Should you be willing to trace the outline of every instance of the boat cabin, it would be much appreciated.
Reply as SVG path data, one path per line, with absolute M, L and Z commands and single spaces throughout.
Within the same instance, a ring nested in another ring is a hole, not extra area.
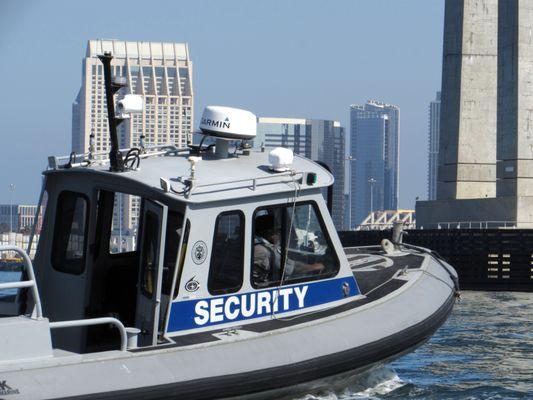
M 204 137 L 198 146 L 181 149 L 171 146 L 145 147 L 142 138 L 138 148 L 119 150 L 117 125 L 131 114 L 142 111 L 142 99 L 132 94 L 125 95 L 115 108 L 114 95 L 124 84 L 111 78 L 111 53 L 99 56 L 104 66 L 111 150 L 108 155 L 95 153 L 91 143 L 87 154 L 49 158 L 49 167 L 44 173 L 43 195 L 47 198 L 46 211 L 34 263 L 44 315 L 58 328 L 51 333 L 55 347 L 78 352 L 98 351 L 112 348 L 129 333 L 129 347 L 147 347 L 175 343 L 206 331 L 225 330 L 264 321 L 279 320 L 333 306 L 360 293 L 321 193 L 335 181 L 327 169 L 284 148 L 254 151 L 245 143 L 256 135 L 256 116 L 248 111 L 218 106 L 206 106 L 199 125 Z M 203 146 L 206 137 L 216 138 L 216 144 Z M 115 325 L 102 324 L 102 317 Z M 230 149 L 230 141 L 238 142 Z
M 51 158 L 50 168 L 44 172 L 47 202 L 41 237 L 34 262 L 44 313 L 51 321 L 74 320 L 113 316 L 127 326 L 139 329 L 138 346 L 150 346 L 172 342 L 178 336 L 311 312 L 358 294 L 357 286 L 323 198 L 322 189 L 333 184 L 333 177 L 325 168 L 298 155 L 279 172 L 272 164 L 272 152 L 245 150 L 220 158 L 215 151 L 202 152 L 201 159 L 191 155 L 191 151 L 167 147 L 145 152 L 138 168 L 118 173 L 110 171 L 106 163 L 84 166 L 60 167 L 57 159 Z M 93 351 L 116 345 L 119 337 L 115 330 L 106 325 L 53 331 L 54 346 L 77 351 Z M 136 223 L 136 230 L 128 232 L 120 226 Z

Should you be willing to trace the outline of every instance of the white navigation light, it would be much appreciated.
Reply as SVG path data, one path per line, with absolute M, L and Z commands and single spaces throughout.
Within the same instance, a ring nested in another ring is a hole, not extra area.
M 269 158 L 270 168 L 276 172 L 283 172 L 291 170 L 291 168 L 294 158 L 293 151 L 289 149 L 281 147 L 274 148 L 269 154 Z
M 255 115 L 248 111 L 240 109 L 220 106 L 207 106 L 203 112 L 199 128 L 204 134 L 230 140 L 248 140 L 256 137 L 257 123 L 257 119 Z

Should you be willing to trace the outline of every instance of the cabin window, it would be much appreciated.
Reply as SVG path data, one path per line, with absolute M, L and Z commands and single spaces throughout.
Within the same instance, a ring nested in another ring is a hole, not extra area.
M 252 285 L 256 288 L 284 285 L 327 278 L 336 275 L 340 265 L 337 257 L 315 203 L 307 202 L 294 205 L 282 205 L 263 208 L 259 208 L 254 215 L 253 227 L 254 241 L 252 255 Z
M 169 210 L 167 220 L 165 242 L 165 249 L 163 265 L 162 288 L 162 294 L 166 295 L 170 295 L 171 287 L 178 256 L 178 251 L 182 232 L 183 216 L 182 214 L 175 211 Z
M 58 198 L 54 231 L 54 239 L 52 247 L 52 267 L 58 271 L 73 274 L 80 274 L 85 270 L 86 243 L 88 223 L 88 212 L 89 202 L 86 196 L 82 194 L 69 191 L 62 191 Z
M 158 264 L 159 225 L 159 219 L 157 215 L 151 211 L 147 211 L 144 223 L 145 225 L 143 234 L 144 236 L 142 252 L 142 257 L 141 290 L 147 297 L 151 298 L 156 288 L 156 276 Z
M 113 212 L 109 246 L 109 252 L 112 254 L 129 253 L 136 251 L 136 238 L 138 230 L 139 222 L 141 198 L 133 195 L 118 192 L 114 193 Z
M 244 214 L 240 211 L 233 211 L 220 214 L 217 218 L 215 226 L 215 232 L 213 240 L 211 260 L 208 281 L 208 290 L 212 295 L 231 293 L 237 292 L 242 286 L 243 280 L 244 248 Z

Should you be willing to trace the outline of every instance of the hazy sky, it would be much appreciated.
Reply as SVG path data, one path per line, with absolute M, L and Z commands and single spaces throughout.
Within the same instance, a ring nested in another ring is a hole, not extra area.
M 136 41 L 188 42 L 194 70 L 193 75 L 196 121 L 206 103 L 242 107 L 262 116 L 336 119 L 347 127 L 349 105 L 375 99 L 401 106 L 400 207 L 413 208 L 415 196 L 426 197 L 428 105 L 440 88 L 444 0 L 256 1 L 103 1 L 38 1 L 0 0 L 0 202 L 9 203 L 9 183 L 16 183 L 14 202 L 36 203 L 40 186 L 40 175 L 49 154 L 68 154 L 71 143 L 71 105 L 81 84 L 81 63 L 88 39 L 107 38 Z

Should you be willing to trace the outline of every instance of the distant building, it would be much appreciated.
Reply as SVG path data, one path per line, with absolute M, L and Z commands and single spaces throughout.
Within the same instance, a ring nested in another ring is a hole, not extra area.
M 400 124 L 400 110 L 398 106 L 369 100 L 365 105 L 350 105 L 350 157 L 352 158 L 350 176 L 350 198 L 351 228 L 356 228 L 372 211 L 397 209 L 399 193 L 398 183 L 399 177 L 399 146 Z
M 143 95 L 144 101 L 143 113 L 134 115 L 118 127 L 120 148 L 139 146 L 140 135 L 145 134 L 145 145 L 172 144 L 183 147 L 190 141 L 193 128 L 193 104 L 192 67 L 187 44 L 182 43 L 134 42 L 114 40 L 89 40 L 86 55 L 82 62 L 82 83 L 72 107 L 72 150 L 78 154 L 88 152 L 91 134 L 94 136 L 94 146 L 97 153 L 109 153 L 110 147 L 104 83 L 103 66 L 97 56 L 109 51 L 113 54 L 112 73 L 126 78 L 128 87 L 122 90 L 128 93 Z M 114 230 L 133 231 L 137 228 L 140 203 L 138 197 L 123 195 L 116 198 L 114 217 Z M 120 219 L 123 224 L 117 224 Z
M 15 204 L 11 205 L 7 204 L 0 204 L 0 233 L 6 233 L 10 231 L 15 232 L 30 231 L 33 227 L 35 220 L 35 214 L 37 210 L 37 205 L 25 205 Z M 40 232 L 42 224 L 42 211 L 39 216 L 37 227 L 37 232 Z
M 429 111 L 429 123 L 428 158 L 428 200 L 436 200 L 437 194 L 437 179 L 438 163 L 439 145 L 440 123 L 441 97 L 441 92 L 439 91 L 436 95 L 436 99 L 430 102 Z
M 0 245 L 13 245 L 21 248 L 26 251 L 29 249 L 28 254 L 32 260 L 35 255 L 40 236 L 37 232 L 33 237 L 31 247 L 30 249 L 29 246 L 31 235 L 30 233 L 0 233 Z M 14 258 L 18 258 L 21 256 L 15 252 L 2 252 L 0 255 L 0 260 L 10 259 Z
M 296 153 L 311 159 L 324 162 L 330 167 L 335 178 L 335 183 L 333 189 L 333 213 L 332 217 L 336 228 L 340 230 L 344 228 L 344 187 L 345 173 L 344 169 L 345 155 L 345 131 L 338 121 L 307 119 L 283 118 L 258 118 L 257 135 L 254 141 L 254 147 L 259 147 L 263 145 L 267 148 L 282 147 L 290 148 Z

